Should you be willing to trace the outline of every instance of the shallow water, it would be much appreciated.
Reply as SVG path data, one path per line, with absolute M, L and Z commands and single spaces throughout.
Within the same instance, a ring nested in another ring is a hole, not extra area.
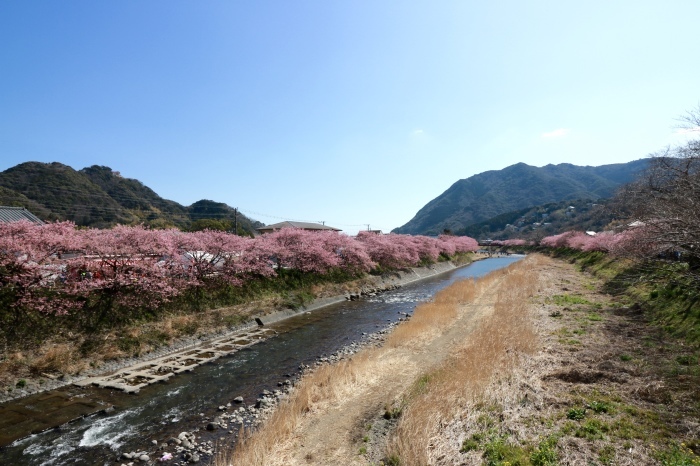
M 399 319 L 402 312 L 411 313 L 418 303 L 428 300 L 439 290 L 460 279 L 479 277 L 519 260 L 522 255 L 487 259 L 456 270 L 360 301 L 348 301 L 296 316 L 268 327 L 280 333 L 260 343 L 212 363 L 198 367 L 194 372 L 181 374 L 164 383 L 148 386 L 135 396 L 103 389 L 70 387 L 61 391 L 72 398 L 81 398 L 114 406 L 116 410 L 105 414 L 96 414 L 45 432 L 19 440 L 0 450 L 0 465 L 74 465 L 116 464 L 120 453 L 126 451 L 153 450 L 152 439 L 160 443 L 181 432 L 205 427 L 205 418 L 214 418 L 218 405 L 225 405 L 238 396 L 243 396 L 247 405 L 253 404 L 262 389 L 275 390 L 278 383 L 296 373 L 300 364 L 312 364 L 318 357 L 327 356 L 354 341 L 362 340 L 364 333 L 372 333 Z M 210 433 L 203 430 L 196 435 L 202 440 L 216 439 L 225 432 Z

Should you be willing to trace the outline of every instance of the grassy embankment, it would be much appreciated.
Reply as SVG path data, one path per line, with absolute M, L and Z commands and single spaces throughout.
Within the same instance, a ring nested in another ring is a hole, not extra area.
M 561 265 L 554 270 L 554 278 L 548 287 L 544 284 L 532 303 L 531 314 L 537 325 L 543 350 L 522 362 L 512 373 L 494 380 L 488 389 L 465 406 L 461 415 L 443 433 L 443 437 L 459 440 L 462 461 L 492 465 L 544 466 L 562 464 L 661 464 L 665 466 L 687 466 L 700 464 L 700 378 L 698 329 L 700 325 L 695 289 L 680 275 L 674 272 L 675 264 L 640 265 L 620 261 L 601 253 L 560 250 L 553 255 L 568 262 L 569 272 Z M 401 460 L 400 464 L 442 464 L 433 457 L 430 463 Z M 444 448 L 455 445 L 438 440 L 436 444 Z
M 66 316 L 49 316 L 36 312 L 29 312 L 24 315 L 20 325 L 0 330 L 0 342 L 2 349 L 0 356 L 0 390 L 11 392 L 29 385 L 45 383 L 47 377 L 59 377 L 64 374 L 73 375 L 91 367 L 98 367 L 106 362 L 132 357 L 136 357 L 186 338 L 198 338 L 230 329 L 250 320 L 252 316 L 280 309 L 299 308 L 316 298 L 345 294 L 371 285 L 371 275 L 357 276 L 338 272 L 322 275 L 301 273 L 291 270 L 282 270 L 278 277 L 251 281 L 240 287 L 212 285 L 188 291 L 155 311 L 108 304 L 95 300 L 84 309 Z M 459 265 L 471 262 L 472 254 L 461 254 L 452 258 L 452 262 Z
M 690 279 L 686 273 L 688 264 L 673 262 L 664 262 L 634 263 L 617 259 L 601 252 L 586 252 L 563 249 L 553 252 L 555 257 L 574 263 L 582 271 L 590 273 L 602 281 L 602 291 L 612 296 L 623 298 L 641 307 L 650 323 L 664 330 L 666 334 L 690 345 L 700 345 L 700 283 Z

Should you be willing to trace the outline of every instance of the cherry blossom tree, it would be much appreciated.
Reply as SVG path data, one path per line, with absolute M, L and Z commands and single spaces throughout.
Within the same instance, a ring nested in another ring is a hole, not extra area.
M 82 255 L 67 262 L 68 271 L 65 282 L 66 287 L 78 301 L 84 303 L 83 318 L 92 325 L 98 325 L 126 320 L 132 315 L 143 310 L 154 310 L 181 292 L 183 282 L 182 277 L 173 273 L 174 267 L 173 259 L 175 255 L 168 232 L 137 227 L 117 226 L 110 230 L 91 229 L 78 232 L 82 238 Z
M 456 252 L 460 253 L 464 253 L 473 252 L 477 251 L 479 247 L 477 241 L 473 238 L 465 236 L 459 236 L 457 237 L 452 237 L 452 240 L 456 247 Z
M 159 307 L 183 294 L 203 298 L 207 290 L 215 293 L 226 287 L 243 285 L 251 280 L 271 278 L 289 268 L 301 273 L 327 274 L 335 270 L 357 275 L 379 268 L 396 269 L 434 262 L 442 255 L 447 256 L 477 250 L 477 242 L 471 238 L 447 236 L 438 238 L 404 235 L 378 235 L 364 231 L 355 238 L 333 231 L 313 232 L 297 229 L 285 229 L 257 238 L 240 237 L 220 231 L 183 232 L 176 230 L 152 230 L 142 226 L 117 226 L 108 230 L 91 229 L 83 230 L 68 222 L 36 225 L 25 221 L 0 225 L 0 313 L 4 327 L 21 321 L 33 313 L 44 315 L 63 315 L 70 313 L 87 325 L 123 322 L 142 312 L 157 312 Z
M 362 231 L 357 234 L 357 240 L 363 244 L 370 258 L 382 268 L 397 269 L 409 267 L 418 263 L 419 257 L 412 248 L 407 248 L 404 239 L 405 235 L 398 235 L 394 234 L 382 235 Z
M 444 235 L 437 238 L 432 238 L 424 236 L 398 235 L 399 234 L 379 235 L 368 232 L 359 232 L 357 240 L 363 244 L 372 260 L 382 268 L 393 269 L 415 266 L 425 263 L 436 262 L 441 252 L 450 257 L 456 253 L 472 252 L 478 250 L 478 244 L 475 239 L 469 237 Z
M 324 273 L 340 264 L 340 257 L 334 252 L 324 248 L 323 236 L 318 233 L 294 228 L 284 228 L 263 236 L 260 240 L 268 242 L 275 253 L 278 270 L 286 268 L 297 270 L 303 272 Z
M 61 280 L 65 275 L 65 265 L 61 259 L 62 255 L 79 247 L 79 239 L 72 223 L 66 222 L 38 225 L 25 221 L 0 224 L 0 338 L 14 338 L 27 328 L 40 326 L 47 317 L 57 315 L 64 315 L 73 310 L 75 303 L 66 292 Z
M 572 231 L 568 231 L 560 234 L 548 236 L 541 239 L 540 245 L 553 248 L 557 248 L 568 247 L 568 239 L 576 233 Z

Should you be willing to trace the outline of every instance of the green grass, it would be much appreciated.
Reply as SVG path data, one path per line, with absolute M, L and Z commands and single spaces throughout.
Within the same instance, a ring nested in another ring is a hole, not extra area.
M 386 458 L 384 462 L 385 466 L 400 466 L 401 462 L 398 456 L 393 455 L 387 458 Z
M 593 419 L 588 419 L 579 426 L 574 432 L 574 436 L 592 441 L 604 438 L 604 434 L 610 430 L 608 424 L 598 419 L 592 418 Z
M 616 458 L 615 449 L 612 445 L 605 445 L 598 453 L 598 457 L 600 462 L 604 465 L 610 465 L 614 464 L 615 458 Z
M 615 411 L 613 404 L 603 401 L 591 401 L 587 407 L 597 414 L 603 414 L 601 413 L 609 414 L 613 414 Z
M 545 252 L 574 263 L 582 270 L 588 271 L 603 280 L 603 291 L 630 305 L 637 303 L 643 304 L 648 316 L 652 318 L 655 324 L 671 335 L 680 337 L 693 344 L 700 345 L 700 282 L 691 275 L 687 264 L 656 261 L 644 263 L 634 263 L 598 252 L 585 252 L 566 249 Z M 572 295 L 556 295 L 551 301 L 559 305 L 592 304 L 580 296 Z
M 461 452 L 467 452 L 477 450 L 480 448 L 480 440 L 475 438 L 472 436 L 471 438 L 467 438 L 464 440 L 460 449 Z
M 684 444 L 673 443 L 672 445 L 658 452 L 655 456 L 656 458 L 662 466 L 695 466 L 700 465 L 700 457 Z
M 563 344 L 570 345 L 574 346 L 581 345 L 581 341 L 576 339 L 570 338 L 560 338 L 558 341 Z
M 572 420 L 582 420 L 585 418 L 586 414 L 586 408 L 572 408 L 567 411 L 566 418 Z
M 556 450 L 558 437 L 552 436 L 539 443 L 535 450 L 530 455 L 530 463 L 534 466 L 554 466 L 558 464 L 558 456 Z
M 694 355 L 680 355 L 675 358 L 676 362 L 680 365 L 687 366 L 698 365 L 698 357 Z
M 567 294 L 563 295 L 555 295 L 548 299 L 550 302 L 556 305 L 562 306 L 573 305 L 592 305 L 593 303 L 578 295 L 572 295 Z
M 507 438 L 503 437 L 497 437 L 488 442 L 484 447 L 484 452 L 483 456 L 488 466 L 525 466 L 530 465 L 530 454 L 526 449 L 518 445 L 512 444 L 507 442 Z

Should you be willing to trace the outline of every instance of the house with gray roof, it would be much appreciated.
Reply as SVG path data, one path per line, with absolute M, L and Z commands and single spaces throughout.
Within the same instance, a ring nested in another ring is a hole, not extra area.
M 274 224 L 265 226 L 257 229 L 257 231 L 263 234 L 273 232 L 285 228 L 295 228 L 310 231 L 342 231 L 342 230 L 322 224 L 306 222 L 285 221 Z
M 9 223 L 24 220 L 26 220 L 36 224 L 44 224 L 44 222 L 29 211 L 22 207 L 18 207 L 0 206 L 0 223 Z

